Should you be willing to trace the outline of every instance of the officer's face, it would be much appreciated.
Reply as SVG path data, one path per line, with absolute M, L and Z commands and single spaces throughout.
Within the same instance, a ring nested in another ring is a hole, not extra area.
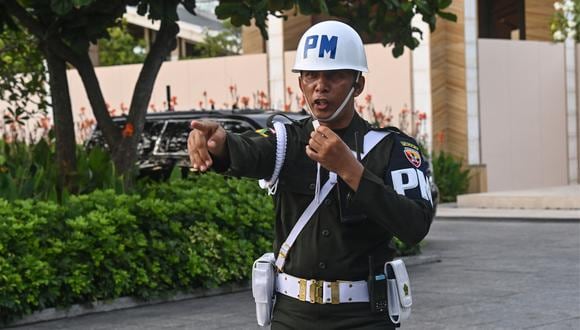
M 315 117 L 322 119 L 329 118 L 338 108 L 344 100 L 353 85 L 355 86 L 354 96 L 358 96 L 364 86 L 364 77 L 361 76 L 357 84 L 355 84 L 356 72 L 351 70 L 333 70 L 331 71 L 302 71 L 299 80 L 300 87 L 306 98 Z M 347 102 L 346 107 L 341 114 L 334 122 L 336 122 L 334 126 L 347 126 L 354 112 L 354 99 L 352 96 Z M 345 120 L 349 120 L 344 125 L 341 125 Z M 336 129 L 342 127 L 332 127 Z

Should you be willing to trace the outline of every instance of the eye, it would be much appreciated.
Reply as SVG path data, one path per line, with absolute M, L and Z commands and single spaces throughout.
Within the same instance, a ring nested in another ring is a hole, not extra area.
M 313 78 L 315 77 L 315 73 L 313 72 L 306 71 L 308 72 L 304 72 L 303 75 L 306 78 Z
M 319 73 L 315 71 L 303 71 L 301 77 L 302 75 L 302 79 L 306 82 L 311 82 L 317 79 Z

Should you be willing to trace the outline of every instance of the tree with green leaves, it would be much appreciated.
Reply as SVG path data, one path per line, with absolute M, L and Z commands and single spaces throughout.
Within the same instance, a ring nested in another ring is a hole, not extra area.
M 20 128 L 28 124 L 30 120 L 38 119 L 46 115 L 48 103 L 46 85 L 46 70 L 43 64 L 43 58 L 42 54 L 35 45 L 36 41 L 34 37 L 24 31 L 6 30 L 0 33 L 0 98 L 2 102 L 0 109 L 0 138 L 3 134 L 5 139 L 17 139 L 24 140 L 28 138 L 18 133 L 14 134 L 14 129 L 20 133 Z
M 146 43 L 144 39 L 136 38 L 129 33 L 127 29 L 127 22 L 123 19 L 118 26 L 111 27 L 107 31 L 110 37 L 100 39 L 98 42 L 99 65 L 104 66 L 128 64 L 143 63 L 146 57 Z
M 119 173 L 129 174 L 137 159 L 137 145 L 143 130 L 147 108 L 157 75 L 164 60 L 176 46 L 176 37 L 179 30 L 178 23 L 177 6 L 182 6 L 190 12 L 195 13 L 196 0 L 6 0 L 0 0 L 0 27 L 17 29 L 16 22 L 38 39 L 38 45 L 47 61 L 50 78 L 50 86 L 55 124 L 58 163 L 61 171 L 62 185 L 74 190 L 73 182 L 75 170 L 75 151 L 74 130 L 66 70 L 67 63 L 77 69 L 85 88 L 94 115 L 103 133 Z M 455 19 L 454 15 L 444 12 L 452 0 L 368 0 L 364 1 L 334 0 L 221 0 L 215 11 L 219 19 L 230 19 L 234 26 L 250 25 L 253 19 L 263 36 L 267 39 L 267 18 L 270 14 L 281 17 L 287 14 L 300 13 L 306 15 L 318 14 L 339 17 L 348 21 L 360 32 L 380 39 L 383 44 L 393 44 L 393 56 L 400 56 L 406 47 L 413 49 L 418 46 L 421 31 L 410 24 L 415 14 L 421 14 L 424 21 L 434 30 L 437 16 L 446 19 Z M 124 128 L 117 125 L 109 115 L 98 79 L 88 54 L 89 44 L 109 35 L 108 29 L 121 19 L 128 5 L 136 5 L 138 14 L 160 22 L 160 27 L 154 42 L 145 59 L 133 92 L 126 124 Z
M 239 54 L 241 50 L 241 28 L 232 25 L 229 21 L 224 21 L 224 30 L 214 35 L 211 35 L 208 30 L 204 31 L 204 38 L 203 42 L 194 45 L 194 51 L 197 55 L 193 57 L 202 57 L 200 58 L 210 57 L 225 56 L 233 54 Z

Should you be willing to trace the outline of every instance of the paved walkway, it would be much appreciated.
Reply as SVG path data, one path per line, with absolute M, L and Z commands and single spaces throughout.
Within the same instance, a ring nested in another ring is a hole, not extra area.
M 580 215 L 580 185 L 572 185 L 521 190 L 459 195 L 457 204 L 459 208 L 479 208 L 520 209 L 533 210 L 540 209 L 563 210 L 576 210 Z
M 436 219 L 427 238 L 424 256 L 440 256 L 441 262 L 410 266 L 414 305 L 412 317 L 401 329 L 580 329 L 580 222 L 550 222 L 481 221 L 451 221 Z M 254 318 L 254 306 L 250 291 L 239 293 L 156 305 L 21 326 L 16 329 L 94 329 L 144 330 L 163 329 L 257 329 Z

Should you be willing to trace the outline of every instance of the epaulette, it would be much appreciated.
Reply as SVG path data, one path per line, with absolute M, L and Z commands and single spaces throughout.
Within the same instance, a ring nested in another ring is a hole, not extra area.
M 385 126 L 387 127 L 379 128 L 372 128 L 372 130 L 385 132 L 396 133 L 392 136 L 404 147 L 410 147 L 417 150 L 421 150 L 420 149 L 419 145 L 415 139 L 399 129 L 398 127 L 392 126 Z
M 404 136 L 409 137 L 409 136 L 398 128 L 394 126 L 388 126 L 384 127 L 371 127 L 371 130 L 377 131 L 390 132 L 397 134 L 403 135 Z

